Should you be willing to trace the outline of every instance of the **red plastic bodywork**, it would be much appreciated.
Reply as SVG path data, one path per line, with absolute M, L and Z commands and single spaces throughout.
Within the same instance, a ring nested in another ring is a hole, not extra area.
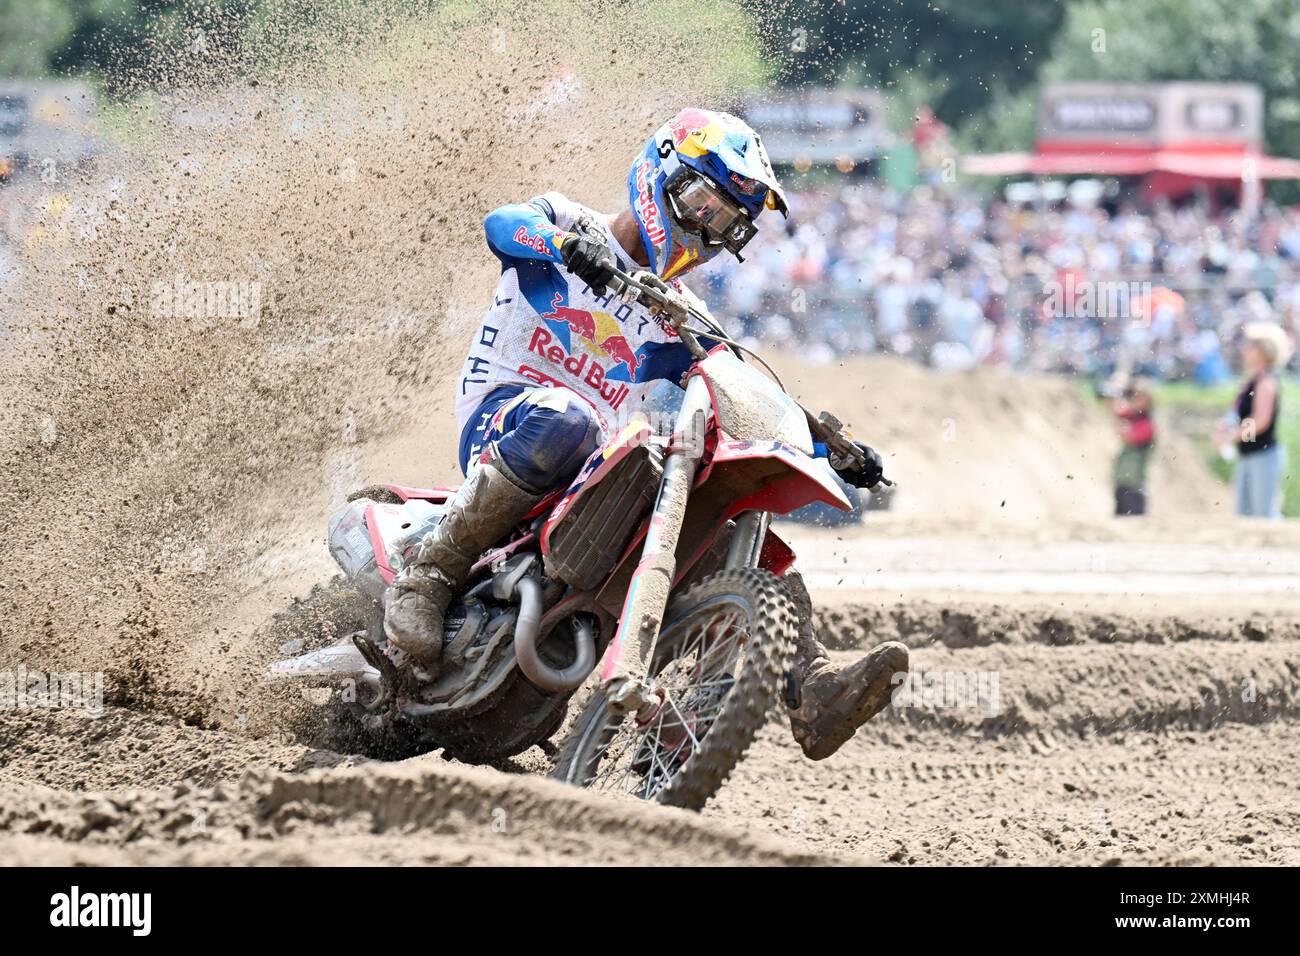
M 721 434 L 709 463 L 697 478 L 696 487 L 706 482 L 715 469 L 737 462 L 756 459 L 778 459 L 790 469 L 790 474 L 769 482 L 753 493 L 737 500 L 728 511 L 727 518 L 747 510 L 754 510 L 785 514 L 817 501 L 836 506 L 845 511 L 852 511 L 852 505 L 827 470 L 818 466 L 815 460 L 784 443 L 772 441 L 761 442 L 732 440 Z
M 584 491 L 596 485 L 632 450 L 650 439 L 653 434 L 648 423 L 633 423 L 612 439 L 610 443 L 593 453 L 575 479 L 562 493 L 544 522 L 540 542 L 543 555 L 550 554 L 550 535 L 554 527 Z
M 796 554 L 786 542 L 769 529 L 766 535 L 760 552 L 759 567 L 766 569 L 778 576 L 785 574 L 793 565 L 796 559 Z
M 381 485 L 400 497 L 403 501 L 412 500 L 427 500 L 431 502 L 438 503 L 448 500 L 455 495 L 458 489 L 453 487 L 418 488 L 403 486 L 395 484 L 386 484 Z

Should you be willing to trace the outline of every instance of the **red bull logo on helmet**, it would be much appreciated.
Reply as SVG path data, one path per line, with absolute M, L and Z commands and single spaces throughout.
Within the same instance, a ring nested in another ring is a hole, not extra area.
M 647 236 L 653 244 L 658 245 L 665 241 L 666 235 L 659 206 L 655 201 L 653 193 L 653 177 L 655 170 L 654 164 L 647 158 L 640 161 L 636 175 L 637 196 L 636 201 L 636 213 L 646 230 Z
M 712 123 L 711 119 L 698 109 L 690 108 L 684 108 L 668 123 L 675 144 L 680 145 L 693 133 L 706 128 Z

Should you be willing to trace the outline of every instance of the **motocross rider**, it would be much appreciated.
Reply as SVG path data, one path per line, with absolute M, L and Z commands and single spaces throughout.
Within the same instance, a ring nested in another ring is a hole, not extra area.
M 626 272 L 647 268 L 682 292 L 679 277 L 725 250 L 737 256 L 756 231 L 754 222 L 766 208 L 789 215 L 785 199 L 757 133 L 735 116 L 688 107 L 662 126 L 633 161 L 627 179 L 629 205 L 616 214 L 602 215 L 553 192 L 492 211 L 485 220 L 486 240 L 502 267 L 494 301 L 475 333 L 457 387 L 456 411 L 461 432 L 460 463 L 467 477 L 442 518 L 385 594 L 385 629 L 390 642 L 409 655 L 416 680 L 433 680 L 440 667 L 444 615 L 477 558 L 504 535 L 550 491 L 568 485 L 614 424 L 620 424 L 657 379 L 680 384 L 693 359 L 674 331 L 639 305 L 621 300 L 607 290 L 615 263 Z M 858 662 L 842 667 L 832 664 L 812 628 L 810 599 L 797 573 L 784 578 L 802 618 L 794 673 L 787 675 L 786 701 L 795 738 L 810 759 L 827 758 L 888 702 L 893 675 L 908 670 L 908 650 L 897 641 L 880 645 Z M 873 486 L 882 478 L 880 456 L 865 447 L 866 470 L 841 471 L 843 479 L 859 487 Z

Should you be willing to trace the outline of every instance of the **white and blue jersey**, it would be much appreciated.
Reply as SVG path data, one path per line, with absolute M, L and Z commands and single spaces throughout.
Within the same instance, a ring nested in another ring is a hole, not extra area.
M 620 267 L 628 272 L 639 268 L 610 232 L 603 216 L 554 192 L 529 201 L 495 209 L 485 220 L 486 241 L 501 263 L 501 274 L 492 305 L 477 328 L 457 384 L 456 413 L 462 436 L 462 453 L 467 446 L 469 424 L 487 398 L 505 387 L 568 389 L 590 408 L 603 432 L 634 414 L 646 390 L 659 378 L 678 382 L 691 364 L 691 355 L 672 330 L 642 307 L 611 295 L 597 296 L 586 283 L 563 268 L 559 246 L 578 218 L 586 216 L 601 230 Z

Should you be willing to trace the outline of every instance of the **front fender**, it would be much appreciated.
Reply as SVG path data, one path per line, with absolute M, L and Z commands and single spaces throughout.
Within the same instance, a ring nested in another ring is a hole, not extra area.
M 697 485 L 707 481 L 719 469 L 743 469 L 746 461 L 777 462 L 786 467 L 774 475 L 764 479 L 758 488 L 735 501 L 729 509 L 727 517 L 750 510 L 785 514 L 816 502 L 822 502 L 850 512 L 853 508 L 828 468 L 792 446 L 778 441 L 758 441 L 725 439 L 718 442 L 708 467 L 700 476 Z

